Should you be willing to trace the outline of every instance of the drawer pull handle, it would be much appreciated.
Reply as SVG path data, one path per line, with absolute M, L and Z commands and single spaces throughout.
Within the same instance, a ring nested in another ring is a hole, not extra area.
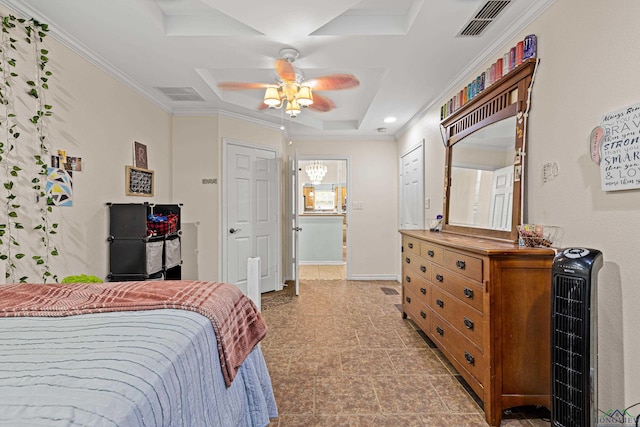
M 442 328 L 438 327 L 436 327 L 436 332 L 441 336 L 445 335 L 444 334 L 444 330 Z
M 474 295 L 474 291 L 471 289 L 465 287 L 464 289 L 464 293 L 465 297 L 470 298 L 468 299 L 473 299 Z
M 409 249 L 413 249 L 413 243 L 408 243 L 408 245 Z
M 409 284 L 411 281 L 411 277 L 410 276 L 406 276 L 406 280 Z
M 466 350 L 465 353 L 465 358 L 467 362 L 471 365 L 475 365 L 475 360 L 473 356 L 469 353 Z
M 439 282 L 443 282 L 444 279 L 442 275 L 438 274 L 436 274 L 436 280 Z
M 411 298 L 407 296 L 405 299 L 407 303 L 411 303 Z
M 411 261 L 410 258 L 407 257 L 405 260 L 407 264 L 410 264 Z
M 464 324 L 466 328 L 470 330 L 474 330 L 474 322 L 469 319 L 465 317 L 464 320 Z
M 420 314 L 423 319 L 426 319 L 426 313 L 424 311 L 420 311 Z
M 434 257 L 435 254 L 433 250 L 428 250 L 427 254 L 428 254 L 429 257 Z
M 426 289 L 422 287 L 420 288 L 420 292 L 424 295 L 426 295 Z
M 441 308 L 445 307 L 444 306 L 444 302 L 440 299 L 437 299 L 436 302 L 437 305 Z
M 426 267 L 421 265 L 420 268 L 420 269 L 424 274 L 426 271 Z
M 465 270 L 466 265 L 464 260 L 457 260 L 456 262 L 456 266 L 458 269 Z

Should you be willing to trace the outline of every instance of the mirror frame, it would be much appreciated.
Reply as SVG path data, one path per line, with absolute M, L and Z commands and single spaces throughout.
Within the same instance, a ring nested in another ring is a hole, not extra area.
M 441 121 L 441 125 L 445 130 L 446 148 L 443 211 L 443 224 L 442 231 L 466 235 L 480 236 L 513 241 L 517 241 L 518 235 L 517 226 L 521 224 L 522 202 L 524 195 L 524 155 L 516 155 L 522 152 L 526 129 L 526 117 L 524 113 L 527 108 L 527 101 L 530 85 L 537 61 L 534 57 L 527 60 L 471 100 L 452 114 Z M 511 231 L 507 231 L 455 225 L 449 224 L 449 210 L 452 158 L 452 153 L 454 145 L 465 137 L 486 126 L 512 116 L 517 116 L 515 133 L 514 150 L 514 182 Z

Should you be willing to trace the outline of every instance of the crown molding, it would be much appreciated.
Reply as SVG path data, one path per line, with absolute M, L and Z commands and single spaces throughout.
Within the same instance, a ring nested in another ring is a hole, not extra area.
M 215 116 L 222 116 L 236 119 L 277 130 L 281 130 L 281 126 L 277 124 L 264 120 L 252 117 L 239 113 L 221 109 L 189 109 L 181 110 L 173 110 L 172 115 L 178 117 Z
M 50 34 L 53 38 L 112 77 L 139 94 L 169 114 L 173 113 L 170 105 L 163 95 L 151 91 L 140 85 L 125 73 L 111 64 L 95 52 L 71 35 L 55 25 L 53 21 L 46 16 L 38 12 L 20 0 L 0 0 L 0 4 L 4 5 L 12 10 L 17 14 L 25 18 L 33 18 L 49 24 Z
M 294 141 L 294 144 L 296 141 L 303 142 L 310 142 L 317 141 L 321 142 L 332 141 L 377 141 L 396 142 L 396 138 L 392 135 L 384 136 L 372 135 L 374 136 L 360 135 L 343 135 L 345 134 L 327 135 L 326 134 L 321 136 L 303 135 L 299 136 L 291 135 L 290 139 Z
M 438 104 L 450 94 L 464 85 L 471 75 L 478 70 L 480 66 L 490 61 L 500 53 L 501 53 L 507 43 L 514 38 L 553 4 L 557 0 L 545 0 L 535 3 L 537 7 L 532 7 L 525 13 L 519 16 L 519 18 L 491 44 L 481 52 L 476 57 L 469 65 L 456 75 L 446 87 L 430 102 L 424 106 L 407 122 L 397 131 L 395 135 L 399 136 L 405 133 L 419 122 L 433 106 Z

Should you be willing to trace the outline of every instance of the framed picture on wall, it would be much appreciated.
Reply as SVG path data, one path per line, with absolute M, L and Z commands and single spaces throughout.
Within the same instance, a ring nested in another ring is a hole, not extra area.
M 152 197 L 154 194 L 154 172 L 150 170 L 128 166 L 126 166 L 125 192 L 127 196 L 137 196 Z
M 134 166 L 138 168 L 148 169 L 147 152 L 147 146 L 144 144 L 138 142 L 134 142 Z

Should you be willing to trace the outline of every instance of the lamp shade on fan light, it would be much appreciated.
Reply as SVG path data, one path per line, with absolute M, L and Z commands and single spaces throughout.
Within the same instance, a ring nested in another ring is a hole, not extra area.
M 295 99 L 291 100 L 293 101 L 287 101 L 287 105 L 285 110 L 291 117 L 295 117 L 299 114 L 301 110 L 300 107 Z
M 309 86 L 302 85 L 299 90 L 297 97 L 297 101 L 300 106 L 305 107 L 309 106 L 309 105 L 313 104 L 313 99 L 311 89 Z
M 263 102 L 267 105 L 271 107 L 275 107 L 279 105 L 281 102 L 277 87 L 267 87 L 265 93 L 264 100 Z

